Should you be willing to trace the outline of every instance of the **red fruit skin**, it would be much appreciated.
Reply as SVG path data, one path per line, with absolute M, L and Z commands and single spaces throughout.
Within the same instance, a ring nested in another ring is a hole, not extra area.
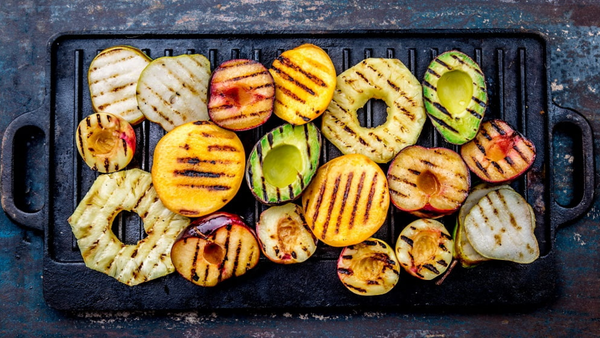
M 176 241 L 183 240 L 187 238 L 207 238 L 212 235 L 220 228 L 233 225 L 242 226 L 246 228 L 256 237 L 254 230 L 246 224 L 244 220 L 238 215 L 225 212 L 217 212 L 195 219 L 191 222 L 189 226 L 180 233 Z

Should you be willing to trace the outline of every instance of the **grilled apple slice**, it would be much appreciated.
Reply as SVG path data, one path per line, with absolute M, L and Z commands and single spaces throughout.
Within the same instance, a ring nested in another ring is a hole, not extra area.
M 271 207 L 261 213 L 260 218 L 256 226 L 257 235 L 262 251 L 267 258 L 275 263 L 286 264 L 300 263 L 305 261 L 313 255 L 317 248 L 317 240 L 309 228 L 304 217 L 303 209 L 297 205 L 292 203 L 288 203 L 284 205 Z
M 346 247 L 341 252 L 337 264 L 337 273 L 340 280 L 350 291 L 358 295 L 369 296 L 382 295 L 392 290 L 399 280 L 400 268 L 393 248 L 382 240 L 374 238 L 370 238 L 360 243 Z
M 435 58 L 430 64 L 424 76 L 423 85 L 423 91 L 427 112 L 433 124 L 442 136 L 449 142 L 455 144 L 463 144 L 474 138 L 477 133 L 487 106 L 487 93 L 484 75 L 478 64 L 465 54 L 458 51 L 448 51 Z
M 161 125 L 167 132 L 177 126 L 190 122 L 209 119 L 207 107 L 209 79 L 211 75 L 210 64 L 207 58 L 199 54 L 188 54 L 170 57 L 163 57 L 153 60 L 142 72 L 138 81 L 136 95 L 139 108 L 148 119 Z
M 253 148 L 248 159 L 246 175 L 246 180 L 254 196 L 261 202 L 269 205 L 280 204 L 298 198 L 314 176 L 318 166 L 321 146 L 321 136 L 317 127 L 312 123 L 308 123 L 301 126 L 297 126 L 286 123 L 264 135 Z
M 197 285 L 208 287 L 212 287 L 227 279 L 242 275 L 257 265 L 260 255 L 260 249 L 254 233 L 239 215 L 222 212 L 218 212 L 194 220 L 177 238 L 171 250 L 171 258 L 178 273 L 186 279 Z
M 407 225 L 402 231 L 397 241 L 395 249 L 398 260 L 400 264 L 407 272 L 416 277 L 425 280 L 432 280 L 445 272 L 449 267 L 453 257 L 453 251 L 454 243 L 451 236 L 442 223 L 438 221 L 429 219 L 419 219 Z
M 133 157 L 136 149 L 136 137 L 134 129 L 125 119 L 113 114 L 100 113 L 96 113 L 88 116 L 80 122 L 76 131 L 76 145 L 79 153 L 85 162 L 92 170 L 96 170 L 103 173 L 108 173 L 120 170 L 124 168 L 129 164 Z
M 244 178 L 245 156 L 243 145 L 238 136 L 233 132 L 222 128 L 209 121 L 197 121 L 184 124 L 174 129 L 161 138 L 155 148 L 152 169 L 152 177 L 159 196 L 167 208 L 179 214 L 190 217 L 198 217 L 212 213 L 227 204 L 236 194 Z
M 313 180 L 302 196 L 302 203 L 308 225 L 318 239 L 331 246 L 342 247 L 360 243 L 373 235 L 383 224 L 386 218 L 389 206 L 389 191 L 385 174 L 379 166 L 364 155 L 356 154 L 350 154 L 335 158 L 319 168 Z
M 419 217 L 436 218 L 455 212 L 468 196 L 470 184 L 470 175 L 466 165 L 459 154 L 449 149 L 443 148 L 427 148 L 415 145 L 403 149 L 396 157 L 390 165 L 387 174 L 392 202 L 396 207 Z
M 324 112 L 332 98 L 336 85 L 336 73 L 333 63 L 327 53 L 319 47 L 312 44 L 304 44 L 293 49 L 284 52 L 276 58 L 269 70 L 273 77 L 276 87 L 274 113 L 283 120 L 295 125 L 301 125 L 312 121 Z
M 471 171 L 484 181 L 496 183 L 503 183 L 513 180 L 527 171 L 534 162 L 536 157 L 536 149 L 533 143 L 505 122 L 499 119 L 495 119 L 483 123 L 480 130 L 475 139 L 461 147 L 461 154 L 466 163 Z
M 419 82 L 400 60 L 394 59 L 368 58 L 338 75 L 336 92 L 322 119 L 322 130 L 325 137 L 343 153 L 348 154 L 355 153 L 362 154 L 379 163 L 388 163 L 402 149 L 407 146 L 416 143 L 425 122 L 426 118 L 422 97 L 422 89 Z M 360 125 L 357 114 L 357 110 L 365 105 L 369 99 L 381 99 L 387 104 L 387 120 L 382 124 L 372 128 L 364 127 Z
M 121 117 L 130 123 L 134 125 L 142 121 L 145 117 L 138 108 L 138 104 L 136 98 L 136 88 L 140 75 L 144 69 L 152 60 L 140 50 L 131 46 L 115 46 L 103 50 L 92 60 L 88 72 L 88 82 L 92 105 L 95 112 L 113 114 Z
M 235 59 L 224 62 L 213 72 L 210 82 L 210 92 L 208 106 L 208 112 L 212 121 L 224 128 L 237 131 L 252 129 L 265 123 L 272 114 L 275 95 L 274 81 L 268 70 L 260 62 L 244 59 Z
M 167 275 L 175 270 L 170 257 L 171 247 L 179 234 L 191 221 L 187 218 L 173 213 L 164 207 L 153 188 L 151 174 L 137 168 L 99 176 L 68 220 L 76 239 L 86 266 L 92 269 L 106 274 L 127 285 L 135 285 Z M 133 245 L 127 245 L 121 242 L 112 231 L 112 224 L 117 215 L 124 210 L 135 212 L 141 217 L 147 236 Z
M 470 243 L 477 252 L 488 259 L 505 260 L 525 264 L 531 263 L 538 258 L 540 253 L 538 243 L 534 233 L 536 222 L 535 215 L 532 208 L 520 194 L 511 189 L 498 189 L 488 193 L 472 208 L 465 218 L 464 224 L 465 232 Z

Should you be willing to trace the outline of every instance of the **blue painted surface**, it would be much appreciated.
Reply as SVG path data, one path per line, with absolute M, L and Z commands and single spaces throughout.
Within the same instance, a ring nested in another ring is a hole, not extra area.
M 228 30 L 284 30 L 442 28 L 448 29 L 477 28 L 522 28 L 536 30 L 547 36 L 551 47 L 550 80 L 552 98 L 557 104 L 575 109 L 586 117 L 597 134 L 600 129 L 600 6 L 592 1 L 491 1 L 472 4 L 468 1 L 453 1 L 440 4 L 428 0 L 406 5 L 351 1 L 266 1 L 262 0 L 230 2 L 158 1 L 120 2 L 106 1 L 25 1 L 10 0 L 2 2 L 0 14 L 0 42 L 3 47 L 0 57 L 0 131 L 17 116 L 40 107 L 44 98 L 46 43 L 55 33 L 68 31 L 111 30 L 147 30 L 154 31 L 223 29 Z M 271 312 L 263 313 L 242 312 L 198 313 L 194 312 L 146 313 L 64 313 L 47 308 L 42 295 L 42 238 L 40 234 L 22 229 L 0 213 L 0 336 L 192 336 L 213 337 L 232 336 L 281 337 L 314 336 L 345 337 L 349 336 L 394 337 L 536 336 L 579 337 L 600 336 L 600 201 L 597 197 L 590 211 L 575 223 L 561 229 L 555 238 L 560 282 L 556 301 L 531 309 L 517 309 L 509 312 L 486 309 L 456 313 L 360 311 Z M 600 139 L 596 134 L 594 147 L 597 155 Z

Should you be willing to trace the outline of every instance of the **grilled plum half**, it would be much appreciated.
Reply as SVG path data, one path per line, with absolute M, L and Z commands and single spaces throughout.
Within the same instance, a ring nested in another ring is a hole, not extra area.
M 224 62 L 215 69 L 210 80 L 210 94 L 208 104 L 208 112 L 212 121 L 224 128 L 237 131 L 252 129 L 265 123 L 272 114 L 275 95 L 274 81 L 268 70 L 260 62 L 244 59 L 235 59 Z
M 484 75 L 479 65 L 464 53 L 452 50 L 444 53 L 435 58 L 430 64 L 424 76 L 423 85 L 423 91 L 426 109 L 431 121 L 441 135 L 449 142 L 455 144 L 464 144 L 475 137 L 485 113 L 488 99 Z
M 300 206 L 293 203 L 289 203 L 279 206 L 273 206 L 261 213 L 260 218 L 256 226 L 256 232 L 262 251 L 267 258 L 275 263 L 286 264 L 300 263 L 305 261 L 313 255 L 317 248 L 317 240 L 306 224 L 303 210 Z
M 534 144 L 520 133 L 503 120 L 495 119 L 483 123 L 480 130 L 475 139 L 461 147 L 461 154 L 469 169 L 484 181 L 495 183 L 503 183 L 513 180 L 527 171 L 534 162 L 536 157 L 536 149 Z
M 405 227 L 402 231 L 396 243 L 395 251 L 401 266 L 410 274 L 420 279 L 427 280 L 431 280 L 443 274 L 448 268 L 453 258 L 453 249 L 454 245 L 452 237 L 442 223 L 438 221 L 429 219 L 418 219 Z
M 370 238 L 360 243 L 346 247 L 341 252 L 337 264 L 337 273 L 340 280 L 344 286 L 354 293 L 359 295 L 368 296 L 382 295 L 390 291 L 399 282 L 400 267 L 395 254 L 394 249 L 382 240 L 374 238 Z
M 311 181 L 318 167 L 321 147 L 321 133 L 312 122 L 299 126 L 286 123 L 272 130 L 265 135 L 256 143 L 248 157 L 246 175 L 246 180 L 254 196 L 261 202 L 268 205 L 281 204 L 298 198 Z
M 177 272 L 191 282 L 200 286 L 211 287 L 232 277 L 241 276 L 257 265 L 260 255 L 260 247 L 253 231 L 239 215 L 222 212 L 217 212 L 194 220 L 190 225 L 179 234 L 171 250 L 171 259 Z
M 460 155 L 450 149 L 442 148 L 427 148 L 420 146 L 410 146 L 402 150 L 391 163 L 387 174 L 390 190 L 391 200 L 396 207 L 419 217 L 436 218 L 455 212 L 467 198 L 470 186 L 470 177 L 468 169 Z

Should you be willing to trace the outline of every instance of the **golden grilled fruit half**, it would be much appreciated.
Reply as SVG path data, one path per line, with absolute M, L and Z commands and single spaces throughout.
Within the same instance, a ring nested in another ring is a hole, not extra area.
M 139 108 L 148 119 L 161 125 L 165 130 L 170 131 L 175 127 L 188 122 L 209 119 L 207 104 L 208 100 L 208 88 L 211 75 L 209 59 L 199 54 L 188 54 L 170 57 L 163 57 L 153 60 L 141 73 L 137 86 L 137 100 Z
M 319 47 L 312 44 L 304 44 L 293 49 L 284 52 L 276 58 L 269 70 L 274 80 L 276 86 L 274 113 L 282 119 L 292 124 L 301 125 L 312 121 L 324 112 L 332 98 L 336 85 L 336 73 L 333 63 L 327 53 Z
M 74 234 L 86 266 L 94 270 L 102 272 L 127 285 L 134 285 L 164 276 L 175 270 L 170 258 L 171 247 L 179 234 L 190 222 L 188 218 L 175 214 L 164 207 L 153 188 L 151 174 L 137 168 L 99 176 L 68 220 Z M 113 221 L 121 211 L 131 211 L 137 213 L 142 219 L 147 236 L 133 245 L 126 245 L 117 238 L 111 229 Z
M 388 163 L 402 148 L 416 143 L 426 119 L 426 114 L 423 103 L 421 84 L 405 65 L 398 59 L 369 58 L 348 69 L 338 76 L 336 90 L 332 100 L 322 118 L 322 131 L 325 137 L 339 149 L 343 154 L 362 154 L 379 163 Z M 387 118 L 385 122 L 378 126 L 371 128 L 361 126 L 357 114 L 358 109 L 364 106 L 369 99 L 379 99 L 384 101 L 387 106 Z
M 242 142 L 234 132 L 222 128 L 209 121 L 197 121 L 184 124 L 174 129 L 161 138 L 155 148 L 152 170 L 152 176 L 154 184 L 160 198 L 168 209 L 179 214 L 190 217 L 199 217 L 214 212 L 228 203 L 236 194 L 244 178 L 245 164 L 245 154 Z
M 388 185 L 385 174 L 377 164 L 363 155 L 357 154 L 351 154 L 338 157 L 328 162 L 319 168 L 311 183 L 301 197 L 307 223 L 317 238 L 330 246 L 341 247 L 360 243 L 373 235 L 383 224 L 386 218 L 390 201 Z
M 137 124 L 143 120 L 144 116 L 138 108 L 138 104 L 136 98 L 136 88 L 140 75 L 144 69 L 152 60 L 140 50 L 134 47 L 128 46 L 113 46 L 102 51 L 92 60 L 88 72 L 88 79 L 89 87 L 93 109 L 97 112 L 102 113 L 109 113 L 123 117 L 127 121 L 132 124 Z

